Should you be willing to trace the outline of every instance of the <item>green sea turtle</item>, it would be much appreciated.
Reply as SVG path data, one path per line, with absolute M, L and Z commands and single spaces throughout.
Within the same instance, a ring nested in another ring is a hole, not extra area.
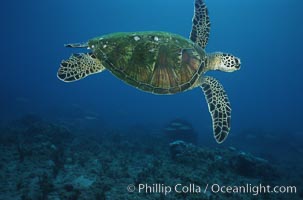
M 128 84 L 143 91 L 155 94 L 174 94 L 192 89 L 198 87 L 202 88 L 206 98 L 212 119 L 214 137 L 218 143 L 222 143 L 226 138 L 229 133 L 231 124 L 231 106 L 223 87 L 215 78 L 203 75 L 208 71 L 213 70 L 220 70 L 226 72 L 232 72 L 240 69 L 240 59 L 230 54 L 218 52 L 208 54 L 204 51 L 208 41 L 210 30 L 210 23 L 207 8 L 203 0 L 196 0 L 191 34 L 190 39 L 171 33 L 154 31 L 146 32 L 116 33 L 106 35 L 92 39 L 85 43 L 67 44 L 66 47 L 77 48 L 86 48 L 91 51 L 87 53 L 74 54 L 68 59 L 62 61 L 59 69 L 57 75 L 59 79 L 65 82 L 73 82 L 85 78 L 86 76 L 101 72 L 107 69 L 114 75 Z

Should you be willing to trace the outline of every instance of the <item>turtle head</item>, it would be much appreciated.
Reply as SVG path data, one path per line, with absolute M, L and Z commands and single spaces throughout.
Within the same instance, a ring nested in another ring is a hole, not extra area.
M 240 59 L 230 54 L 226 53 L 216 52 L 218 53 L 213 53 L 208 56 L 208 69 L 211 70 L 220 70 L 226 72 L 232 72 L 236 71 L 240 69 L 241 63 Z

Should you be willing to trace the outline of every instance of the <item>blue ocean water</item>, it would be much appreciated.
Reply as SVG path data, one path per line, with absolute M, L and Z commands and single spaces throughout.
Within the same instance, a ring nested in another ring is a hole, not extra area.
M 211 123 L 203 93 L 198 89 L 172 96 L 157 96 L 139 91 L 125 84 L 107 72 L 89 77 L 84 80 L 69 84 L 65 84 L 57 79 L 56 74 L 60 61 L 76 51 L 64 48 L 63 44 L 71 42 L 81 42 L 96 36 L 114 32 L 158 30 L 176 33 L 188 38 L 191 28 L 191 21 L 193 13 L 193 1 L 175 1 L 167 0 L 143 1 L 133 0 L 101 1 L 94 0 L 86 2 L 80 1 L 59 1 L 43 2 L 31 0 L 24 2 L 9 1 L 1 8 L 2 34 L 2 67 L 0 77 L 2 91 L 1 106 L 1 119 L 13 118 L 29 112 L 47 115 L 52 112 L 59 114 L 72 105 L 78 105 L 85 110 L 91 110 L 101 115 L 108 123 L 115 124 L 143 123 L 160 124 L 172 118 L 181 117 L 190 120 L 200 132 L 211 132 Z M 206 2 L 209 10 L 212 25 L 210 39 L 207 48 L 208 52 L 218 51 L 231 52 L 242 59 L 242 70 L 231 74 L 219 72 L 210 73 L 221 81 L 229 95 L 233 107 L 232 120 L 232 132 L 239 132 L 244 129 L 257 128 L 261 129 L 302 131 L 302 82 L 301 53 L 303 28 L 301 27 L 302 11 L 302 4 L 300 0 L 279 1 L 227 1 L 219 0 Z
M 6 1 L 0 9 L 1 29 L 0 33 L 2 41 L 0 84 L 1 88 L 0 109 L 0 122 L 18 119 L 29 114 L 40 116 L 45 119 L 57 121 L 72 121 L 77 126 L 80 120 L 97 121 L 92 126 L 98 130 L 98 125 L 131 132 L 129 128 L 143 126 L 145 130 L 150 129 L 157 133 L 172 120 L 181 119 L 191 124 L 199 136 L 200 145 L 208 145 L 221 148 L 233 146 L 269 159 L 278 155 L 291 158 L 295 162 L 303 151 L 302 143 L 303 139 L 303 106 L 302 51 L 303 41 L 302 12 L 303 4 L 302 0 L 256 0 L 252 1 L 234 0 L 206 0 L 211 22 L 211 33 L 206 52 L 221 51 L 231 53 L 241 58 L 241 70 L 233 73 L 215 72 L 208 72 L 208 74 L 217 78 L 224 86 L 232 105 L 232 128 L 229 137 L 223 145 L 218 145 L 213 138 L 211 118 L 202 90 L 197 88 L 187 92 L 174 95 L 155 95 L 140 91 L 126 84 L 107 71 L 72 83 L 65 83 L 59 80 L 56 75 L 60 62 L 79 50 L 64 48 L 65 43 L 84 42 L 91 38 L 115 32 L 154 31 L 163 31 L 175 33 L 187 38 L 191 32 L 194 0 L 155 0 L 151 1 L 133 0 L 121 0 L 109 1 L 101 0 L 77 1 L 40 1 L 36 0 L 20 1 Z M 152 147 L 157 148 L 157 142 Z M 298 179 L 303 178 L 302 173 Z

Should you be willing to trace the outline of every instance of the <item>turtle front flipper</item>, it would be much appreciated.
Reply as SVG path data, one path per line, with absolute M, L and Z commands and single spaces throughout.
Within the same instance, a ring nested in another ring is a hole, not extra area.
M 231 125 L 231 106 L 227 95 L 223 87 L 215 78 L 206 76 L 202 78 L 201 87 L 205 95 L 208 105 L 209 111 L 211 114 L 213 125 L 213 130 L 214 136 L 216 140 L 218 143 L 222 143 L 227 137 L 229 133 Z
M 192 30 L 190 35 L 190 39 L 204 49 L 205 49 L 206 45 L 207 45 L 210 32 L 210 21 L 207 8 L 203 0 L 195 0 L 195 10 L 193 20 Z
M 106 68 L 101 64 L 100 60 L 95 57 L 94 54 L 90 53 L 82 53 L 78 54 L 73 54 L 69 59 L 61 61 L 60 67 L 57 73 L 57 77 L 61 80 L 65 82 L 71 82 L 79 80 L 84 78 L 89 75 L 102 72 Z

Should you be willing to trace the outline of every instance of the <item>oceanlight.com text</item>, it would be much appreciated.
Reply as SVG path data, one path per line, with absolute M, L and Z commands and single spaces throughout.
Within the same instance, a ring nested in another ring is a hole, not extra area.
M 261 194 L 266 194 L 264 193 L 272 194 L 296 194 L 297 190 L 296 186 L 278 186 L 262 185 L 263 184 L 256 185 L 248 184 L 240 186 L 227 186 L 216 184 L 212 184 L 210 190 L 213 193 L 230 193 L 230 194 L 234 193 L 234 194 L 238 193 L 247 194 L 251 194 L 255 196 Z M 209 185 L 205 186 L 208 187 L 208 186 Z
M 260 184 L 258 185 L 254 185 L 250 184 L 233 186 L 229 185 L 213 184 L 199 185 L 191 183 L 189 184 L 180 184 L 180 183 L 173 185 L 169 185 L 157 183 L 158 184 L 151 184 L 144 183 L 136 185 L 131 184 L 127 186 L 127 191 L 131 193 L 137 192 L 147 194 L 161 194 L 168 195 L 171 193 L 181 193 L 200 194 L 221 193 L 226 194 L 224 193 L 233 194 L 248 194 L 256 196 L 262 194 L 296 194 L 297 190 L 296 186 L 273 186 Z

